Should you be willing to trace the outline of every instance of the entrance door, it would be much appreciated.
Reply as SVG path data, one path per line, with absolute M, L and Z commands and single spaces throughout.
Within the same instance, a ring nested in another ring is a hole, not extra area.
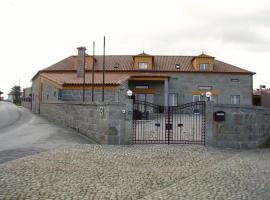
M 147 100 L 147 94 L 136 94 L 135 96 L 135 100 L 143 102 L 146 102 Z
M 186 104 L 179 106 L 168 106 L 168 107 L 156 105 L 145 101 L 141 101 L 135 100 L 133 106 L 133 143 L 136 144 L 205 144 L 205 101 L 199 101 Z

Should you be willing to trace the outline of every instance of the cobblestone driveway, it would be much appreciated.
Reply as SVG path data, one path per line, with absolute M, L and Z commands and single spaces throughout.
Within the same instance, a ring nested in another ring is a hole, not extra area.
M 181 145 L 145 145 L 123 146 L 77 145 L 60 148 L 49 152 L 45 152 L 13 161 L 0 166 L 0 199 L 245 199 L 270 199 L 270 150 L 235 151 L 207 148 L 203 146 Z

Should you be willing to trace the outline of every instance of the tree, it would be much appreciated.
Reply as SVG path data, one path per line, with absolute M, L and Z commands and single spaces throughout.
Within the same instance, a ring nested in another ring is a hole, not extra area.
M 11 91 L 13 95 L 13 103 L 18 104 L 22 103 L 21 102 L 20 95 L 21 97 L 21 87 L 20 86 L 16 86 L 15 84 L 11 90 Z
M 4 94 L 1 90 L 0 93 L 0 97 L 3 93 Z

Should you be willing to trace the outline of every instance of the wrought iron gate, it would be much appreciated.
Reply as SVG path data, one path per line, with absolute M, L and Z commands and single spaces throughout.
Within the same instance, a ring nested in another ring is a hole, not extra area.
M 205 102 L 203 101 L 194 102 L 186 104 L 179 106 L 170 106 L 166 107 L 153 104 L 148 102 L 138 101 L 134 101 L 133 106 L 133 143 L 136 144 L 205 144 Z

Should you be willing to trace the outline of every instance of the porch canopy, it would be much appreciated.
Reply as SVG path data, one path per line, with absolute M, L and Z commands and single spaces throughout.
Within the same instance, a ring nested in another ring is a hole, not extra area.
M 146 73 L 142 73 L 140 74 L 136 74 L 130 75 L 129 79 L 128 77 L 129 84 L 131 81 L 135 81 L 139 83 L 152 82 L 163 82 L 164 84 L 164 105 L 167 106 L 168 106 L 168 82 L 169 76 L 166 74 L 162 74 Z M 130 88 L 134 93 L 135 94 L 154 94 L 156 93 L 156 89 L 150 88 Z

